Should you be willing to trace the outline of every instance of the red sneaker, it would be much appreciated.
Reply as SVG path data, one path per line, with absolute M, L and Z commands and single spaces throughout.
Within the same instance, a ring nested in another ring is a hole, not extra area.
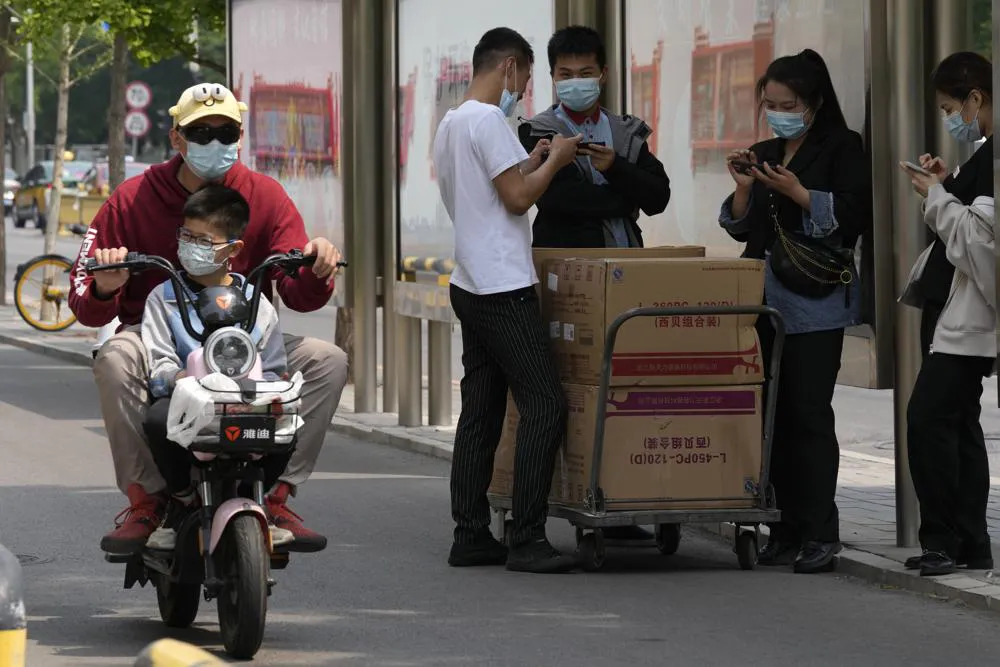
M 287 545 L 286 550 L 296 552 L 318 552 L 326 548 L 327 538 L 305 527 L 302 523 L 302 518 L 289 508 L 286 503 L 292 488 L 286 483 L 282 482 L 278 484 L 275 490 L 266 500 L 266 509 L 275 527 L 290 531 L 294 537 L 294 541 Z
M 142 550 L 150 536 L 161 523 L 167 499 L 164 494 L 149 495 L 139 484 L 131 484 L 126 491 L 130 505 L 115 517 L 115 530 L 103 537 L 100 546 L 103 551 L 116 554 L 127 554 L 136 553 Z

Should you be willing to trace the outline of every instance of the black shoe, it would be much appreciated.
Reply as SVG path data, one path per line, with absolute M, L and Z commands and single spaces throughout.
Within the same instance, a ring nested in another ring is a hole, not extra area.
M 466 567 L 503 565 L 507 562 L 508 554 L 507 548 L 490 535 L 485 535 L 472 544 L 453 544 L 447 563 L 453 567 Z
M 794 562 L 794 572 L 808 574 L 833 571 L 836 565 L 835 557 L 842 549 L 842 545 L 838 542 L 806 541 Z
M 787 566 L 792 564 L 799 551 L 800 547 L 799 542 L 790 542 L 777 539 L 769 539 L 767 544 L 759 551 L 758 558 L 758 564 L 764 566 Z
M 942 552 L 928 552 L 923 555 L 920 566 L 920 576 L 939 576 L 953 573 L 957 571 L 957 564 L 954 559 Z
M 553 547 L 546 538 L 542 537 L 521 544 L 511 549 L 506 562 L 506 569 L 512 571 L 546 574 L 565 573 L 572 571 L 576 566 L 575 558 L 563 554 Z
M 617 526 L 619 527 L 606 528 L 602 530 L 605 540 L 624 541 L 651 541 L 655 537 L 653 533 L 639 526 Z

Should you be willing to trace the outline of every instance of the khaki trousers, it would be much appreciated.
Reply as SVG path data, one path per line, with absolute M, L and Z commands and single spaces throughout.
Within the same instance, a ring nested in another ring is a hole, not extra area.
M 166 485 L 154 462 L 143 431 L 143 423 L 149 403 L 147 355 L 140 338 L 138 325 L 125 329 L 108 340 L 99 351 L 93 367 L 103 417 L 112 453 L 118 486 L 124 493 L 131 484 L 137 483 L 149 494 L 160 492 Z M 290 374 L 299 371 L 303 373 L 302 416 L 305 423 L 299 432 L 298 444 L 285 471 L 279 480 L 292 486 L 293 491 L 308 478 L 315 466 L 329 426 L 339 403 L 348 375 L 347 357 L 343 350 L 329 342 L 285 334 L 284 338 Z

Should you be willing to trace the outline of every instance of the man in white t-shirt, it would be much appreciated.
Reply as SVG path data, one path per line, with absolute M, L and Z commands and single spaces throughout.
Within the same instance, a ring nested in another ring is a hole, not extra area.
M 473 78 L 463 104 L 444 115 L 434 141 L 434 163 L 441 195 L 454 226 L 456 267 L 451 277 L 450 301 L 462 325 L 463 347 L 462 411 L 456 431 L 451 478 L 452 512 L 456 525 L 449 563 L 453 566 L 506 564 L 508 570 L 545 573 L 570 571 L 575 561 L 552 547 L 545 536 L 547 502 L 558 446 L 565 432 L 566 400 L 548 348 L 548 340 L 534 286 L 538 282 L 531 254 L 531 231 L 527 213 L 548 186 L 556 172 L 574 160 L 580 137 L 541 140 L 529 156 L 507 121 L 526 88 L 533 63 L 533 51 L 521 34 L 507 28 L 496 28 L 485 33 L 473 51 Z M 490 535 L 490 510 L 486 494 L 491 480 L 494 456 L 502 430 L 509 388 L 521 416 L 516 438 L 512 508 L 514 527 L 509 551 Z

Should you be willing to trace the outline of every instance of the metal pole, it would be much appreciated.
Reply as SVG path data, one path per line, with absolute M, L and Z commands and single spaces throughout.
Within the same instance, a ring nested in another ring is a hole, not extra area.
M 350 21 L 344 23 L 345 29 L 353 32 L 352 47 L 343 65 L 352 70 L 349 87 L 345 88 L 345 104 L 353 106 L 352 115 L 353 139 L 350 153 L 345 162 L 353 167 L 352 189 L 347 195 L 353 199 L 353 217 L 349 222 L 354 228 L 354 244 L 350 249 L 353 275 L 355 413 L 377 412 L 377 235 L 383 208 L 380 196 L 382 172 L 382 115 L 395 109 L 386 110 L 380 83 L 382 75 L 381 51 L 370 46 L 378 43 L 382 35 L 382 3 L 360 0 L 350 0 L 342 5 L 346 10 L 349 6 Z
M 450 323 L 433 321 L 428 321 L 428 425 L 451 425 L 453 411 L 452 400 L 452 383 L 451 352 L 452 328 Z
M 25 126 L 27 137 L 27 161 L 26 170 L 31 168 L 35 163 L 36 159 L 35 152 L 35 106 L 34 77 L 33 44 L 29 41 L 26 47 L 26 114 Z
M 608 74 L 608 79 L 604 91 L 603 105 L 614 113 L 624 113 L 627 107 L 625 98 L 626 92 L 627 59 L 625 52 L 624 25 L 625 17 L 625 8 L 623 0 L 605 0 L 604 7 L 605 12 L 603 25 L 601 31 L 606 47 Z
M 933 0 L 933 20 L 928 38 L 934 45 L 929 54 L 932 58 L 927 64 L 926 71 L 928 75 L 937 64 L 950 54 L 971 48 L 971 13 L 967 0 Z M 955 141 L 945 130 L 943 123 L 939 122 L 935 92 L 929 84 L 927 88 L 927 106 L 929 113 L 927 126 L 928 134 L 928 146 L 952 168 L 960 164 L 970 157 L 976 148 L 973 144 Z
M 889 70 L 893 73 L 890 82 L 890 112 L 892 120 L 893 153 L 883 158 L 888 160 L 911 159 L 925 151 L 925 100 L 924 93 L 926 76 L 923 44 L 925 9 L 929 7 L 925 0 L 888 0 L 886 23 Z M 897 543 L 898 547 L 911 547 L 917 544 L 919 522 L 918 507 L 908 464 L 906 409 L 921 362 L 919 310 L 897 304 L 895 323 L 895 369 L 894 402 L 896 519 Z M 895 255 L 895 293 L 900 294 L 913 263 L 927 245 L 920 210 L 920 200 L 913 191 L 910 181 L 898 168 L 892 172 L 892 194 L 895 208 L 892 218 Z M 880 40 L 880 35 L 873 30 L 872 40 Z
M 398 316 L 397 338 L 399 386 L 399 426 L 423 426 L 422 393 L 422 321 L 417 318 Z
M 1000 45 L 1000 0 L 992 0 L 992 43 Z M 994 143 L 993 153 L 994 163 L 994 193 L 1000 192 L 1000 169 L 997 168 L 1000 163 L 1000 148 Z M 1000 90 L 1000 68 L 993 67 L 993 91 Z M 993 128 L 1000 126 L 1000 105 L 993 103 Z M 1000 293 L 1000 261 L 996 262 L 996 279 L 997 293 Z M 998 350 L 1000 350 L 1000 321 L 997 321 L 997 330 Z M 998 385 L 998 404 L 1000 404 L 1000 385 Z M 995 246 L 996 251 L 1000 255 L 1000 246 Z M 997 361 L 1000 362 L 1000 354 Z M 994 97 L 998 94 L 994 92 Z
M 397 378 L 396 328 L 399 317 L 395 311 L 395 283 L 399 274 L 398 239 L 398 172 L 398 62 L 398 0 L 383 0 L 385 4 L 382 26 L 383 34 L 383 86 L 384 108 L 392 110 L 383 117 L 383 152 L 382 200 L 384 207 L 381 230 L 382 240 L 381 290 L 382 300 L 382 363 L 383 371 L 382 412 L 397 412 L 399 403 L 399 384 Z
M 138 137 L 133 135 L 132 140 L 132 150 L 131 152 L 133 159 L 137 159 L 138 153 Z

